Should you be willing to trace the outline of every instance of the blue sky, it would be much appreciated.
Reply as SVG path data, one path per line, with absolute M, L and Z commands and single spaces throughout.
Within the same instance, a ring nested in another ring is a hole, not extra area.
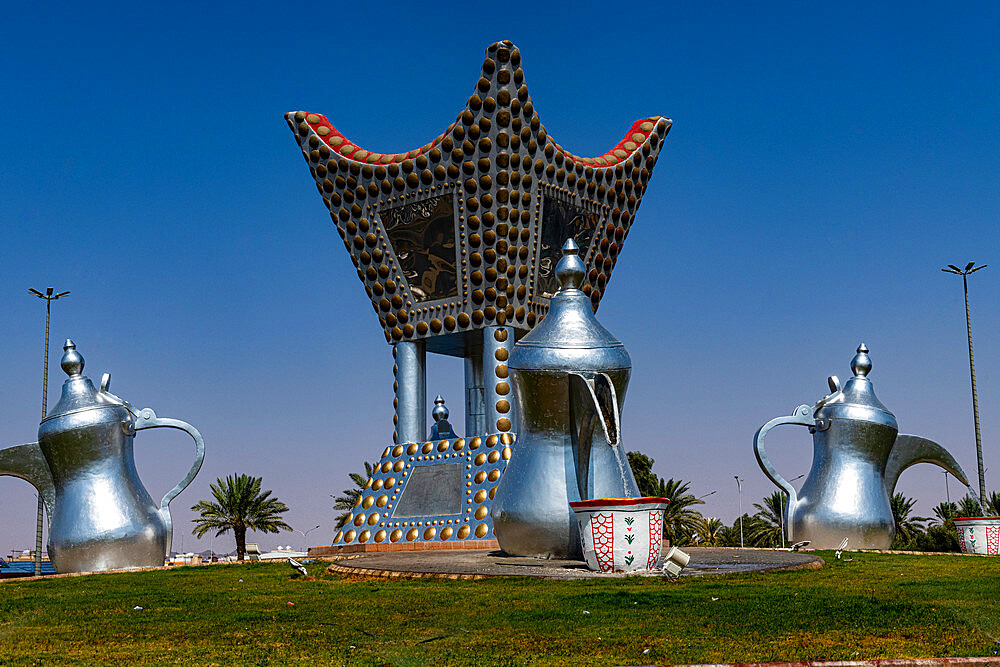
M 730 521 L 738 514 L 734 473 L 744 476 L 744 508 L 773 489 L 754 463 L 750 440 L 760 424 L 825 394 L 827 374 L 844 376 L 860 340 L 871 348 L 875 389 L 905 431 L 938 440 L 974 475 L 975 455 L 961 281 L 938 270 L 947 263 L 997 263 L 1000 166 L 1000 9 L 995 3 L 834 5 L 720 3 L 712 6 L 506 3 L 504 9 L 383 3 L 376 6 L 180 3 L 170 7 L 20 4 L 8 9 L 0 33 L 0 116 L 8 130 L 0 136 L 0 310 L 0 347 L 6 380 L 0 390 L 0 443 L 34 441 L 39 413 L 44 306 L 25 289 L 50 285 L 73 294 L 54 305 L 51 393 L 58 395 L 60 341 L 74 337 L 94 378 L 113 370 L 113 390 L 128 400 L 195 424 L 205 435 L 209 454 L 196 482 L 173 503 L 177 548 L 208 548 L 182 529 L 213 479 L 236 470 L 259 475 L 290 506 L 289 521 L 299 530 L 321 524 L 308 541 L 328 542 L 331 495 L 348 486 L 347 473 L 380 453 L 392 434 L 392 355 L 281 114 L 296 108 L 323 114 L 362 147 L 390 153 L 422 145 L 443 130 L 464 107 L 489 43 L 510 38 L 521 48 L 526 82 L 548 133 L 578 156 L 603 154 L 641 116 L 666 115 L 675 121 L 600 309 L 601 321 L 627 345 L 635 366 L 623 417 L 623 442 L 654 457 L 659 475 L 690 480 L 697 495 L 716 491 L 701 509 Z M 1000 362 L 999 264 L 973 276 L 971 294 L 988 488 L 1000 479 L 997 403 Z M 142 433 L 135 443 L 139 469 L 153 496 L 161 496 L 188 469 L 189 445 L 180 434 Z M 34 494 L 21 480 L 1 478 L 0 552 L 33 544 Z M 774 436 L 773 455 L 788 478 L 809 470 L 809 434 L 789 429 Z M 923 466 L 903 474 L 899 489 L 919 498 L 918 515 L 944 498 L 944 480 L 935 467 Z M 434 357 L 427 392 L 445 394 L 461 429 L 461 362 Z M 260 537 L 264 545 L 301 544 L 301 535 Z

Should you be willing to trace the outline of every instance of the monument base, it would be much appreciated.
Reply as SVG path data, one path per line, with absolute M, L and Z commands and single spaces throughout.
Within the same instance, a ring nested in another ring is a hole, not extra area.
M 480 437 L 444 439 L 437 441 L 391 445 L 385 448 L 377 467 L 343 528 L 336 533 L 329 548 L 331 554 L 399 550 L 498 548 L 490 514 L 496 488 L 510 458 L 515 438 L 513 434 L 503 433 Z

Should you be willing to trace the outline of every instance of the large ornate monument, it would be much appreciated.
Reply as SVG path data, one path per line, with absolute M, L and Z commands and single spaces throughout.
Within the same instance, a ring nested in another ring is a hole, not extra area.
M 802 404 L 789 416 L 772 419 L 762 426 L 754 437 L 754 450 L 759 465 L 769 479 L 789 496 L 784 515 L 790 541 L 809 540 L 811 548 L 836 549 L 847 539 L 849 548 L 857 549 L 888 549 L 896 531 L 890 503 L 899 475 L 910 466 L 923 462 L 936 464 L 968 486 L 968 479 L 956 460 L 938 443 L 913 435 L 899 435 L 895 417 L 877 398 L 868 375 L 872 368 L 867 347 L 862 343 L 851 363 L 853 375 L 842 388 L 836 375 L 827 379 L 831 393 L 811 406 Z M 798 493 L 777 471 L 767 456 L 763 445 L 770 429 L 783 424 L 805 425 L 813 436 L 813 463 L 809 474 Z
M 524 81 L 519 49 L 506 40 L 489 46 L 475 90 L 457 119 L 429 143 L 403 153 L 376 153 L 351 142 L 322 115 L 299 110 L 285 116 L 374 309 L 387 342 L 393 346 L 395 385 L 395 431 L 349 528 L 334 537 L 334 545 L 454 540 L 493 541 L 489 509 L 514 441 L 516 415 L 507 363 L 514 343 L 545 318 L 558 285 L 554 271 L 563 242 L 571 237 L 579 247 L 584 270 L 578 287 L 593 310 L 597 310 L 672 121 L 658 116 L 637 120 L 613 148 L 596 157 L 579 157 L 560 146 L 541 122 Z M 465 359 L 465 437 L 429 441 L 425 369 L 427 351 Z
M 105 374 L 99 390 L 83 373 L 84 361 L 71 340 L 66 341 L 61 366 L 69 377 L 64 383 L 60 400 L 39 425 L 38 442 L 0 450 L 0 474 L 21 477 L 36 487 L 45 503 L 49 519 L 49 536 L 47 548 L 54 569 L 59 573 L 162 566 L 171 546 L 172 526 L 169 503 L 190 484 L 201 467 L 204 457 L 204 442 L 197 429 L 183 421 L 159 418 L 150 407 L 138 410 L 109 391 L 111 374 Z M 139 479 L 134 462 L 133 441 L 136 431 L 160 427 L 184 430 L 195 440 L 195 460 L 184 478 L 156 504 Z

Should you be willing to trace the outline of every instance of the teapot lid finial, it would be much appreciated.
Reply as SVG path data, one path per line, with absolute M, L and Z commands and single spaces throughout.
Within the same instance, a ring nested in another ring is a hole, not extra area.
M 65 373 L 71 377 L 81 376 L 85 363 L 83 356 L 76 350 L 76 346 L 71 339 L 66 339 L 64 346 L 64 354 L 61 360 L 61 367 Z
M 563 256 L 557 264 L 555 272 L 560 285 L 560 289 L 580 289 L 586 272 L 586 267 L 583 261 L 579 256 L 579 247 L 572 237 L 567 239 L 562 248 Z
M 870 358 L 867 354 L 869 350 L 866 345 L 862 342 L 857 349 L 857 355 L 852 359 L 851 368 L 856 377 L 865 378 L 872 369 L 872 363 Z
M 445 405 L 445 400 L 439 393 L 434 400 L 435 406 L 432 411 L 432 416 L 436 422 L 443 420 L 441 419 L 447 420 L 450 413 L 449 409 Z

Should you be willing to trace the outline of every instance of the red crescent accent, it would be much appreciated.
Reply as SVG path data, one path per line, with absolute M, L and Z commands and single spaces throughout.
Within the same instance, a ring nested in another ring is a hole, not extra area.
M 383 164 L 398 163 L 428 152 L 450 134 L 458 121 L 453 122 L 442 134 L 422 147 L 401 153 L 380 153 L 366 150 L 349 140 L 323 115 L 308 112 L 305 121 L 322 141 L 338 154 L 362 163 L 375 164 Z M 604 154 L 595 158 L 580 157 L 566 151 L 558 144 L 554 143 L 555 148 L 568 160 L 574 163 L 597 168 L 612 167 L 626 160 L 642 148 L 660 120 L 666 120 L 668 130 L 673 121 L 657 116 L 636 120 L 622 139 L 610 150 Z M 360 159 L 353 156 L 360 155 Z
M 638 497 L 634 498 L 602 498 L 576 501 L 572 501 L 568 504 L 573 508 L 585 508 L 597 506 L 604 506 L 625 507 L 656 502 L 669 503 L 669 499 L 661 497 Z

